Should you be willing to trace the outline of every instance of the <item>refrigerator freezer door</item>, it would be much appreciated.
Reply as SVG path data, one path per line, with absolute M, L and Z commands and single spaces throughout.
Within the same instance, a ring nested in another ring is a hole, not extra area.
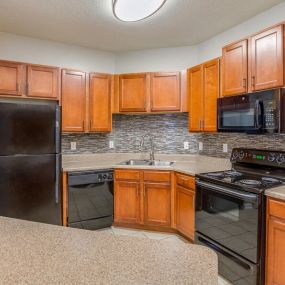
M 56 146 L 56 126 L 61 124 L 56 123 L 57 114 L 56 111 L 56 105 L 52 104 L 21 103 L 20 103 L 0 102 L 0 156 L 4 155 L 23 154 L 52 154 L 59 152 Z
M 9 217 L 59 225 L 62 225 L 61 210 L 61 194 L 59 190 L 60 180 L 60 172 L 56 173 L 57 164 L 60 164 L 60 155 L 49 155 L 33 156 L 18 155 L 14 156 L 4 156 L 0 157 L 0 215 Z

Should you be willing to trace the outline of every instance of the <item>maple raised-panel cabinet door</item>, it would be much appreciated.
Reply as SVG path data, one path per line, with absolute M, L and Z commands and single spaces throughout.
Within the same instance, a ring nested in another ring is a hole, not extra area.
M 91 132 L 110 132 L 112 128 L 111 103 L 111 75 L 95 73 L 91 73 L 90 76 L 89 102 L 90 129 Z
M 86 89 L 86 73 L 77 71 L 67 70 L 62 70 L 62 130 L 65 132 L 84 132 L 85 128 Z
M 114 186 L 114 221 L 118 223 L 127 223 L 136 224 L 140 222 L 140 182 L 122 181 L 115 181 Z
M 251 66 L 251 78 L 252 90 L 261 90 L 270 88 L 279 87 L 283 86 L 284 82 L 283 73 L 284 75 L 284 58 L 283 54 L 284 50 L 283 43 L 283 32 L 284 26 L 280 25 L 275 27 L 251 37 L 251 60 L 250 58 Z
M 248 82 L 248 40 L 244 40 L 227 46 L 222 49 L 222 96 L 228 96 L 242 94 L 247 92 Z
M 12 62 L 4 61 L 0 61 L 0 97 L 1 95 L 5 95 L 22 96 L 25 92 L 25 84 L 24 80 L 25 66 L 24 64 Z
M 189 131 L 197 132 L 201 131 L 201 124 L 203 116 L 203 72 L 202 65 L 199 65 L 188 70 L 189 92 L 189 96 L 190 96 L 189 100 L 190 104 L 189 109 Z
M 151 103 L 151 111 L 154 112 L 159 111 L 157 112 L 166 111 L 181 111 L 181 105 L 180 82 L 180 72 L 161 72 L 157 73 L 151 73 L 151 93 L 150 97 Z
M 213 132 L 217 131 L 217 100 L 219 96 L 219 59 L 215 59 L 210 61 L 203 64 L 203 83 L 204 97 L 203 95 L 204 103 L 203 101 L 204 107 L 204 114 L 202 128 L 203 126 L 203 131 L 209 132 Z
M 59 87 L 59 68 L 53 67 L 33 65 L 28 65 L 27 70 L 27 96 L 31 97 L 35 97 L 51 99 L 58 99 L 59 95 L 58 89 Z
M 170 226 L 171 220 L 171 188 L 170 184 L 156 183 L 149 183 L 145 182 L 143 191 L 144 199 L 144 224 L 147 225 L 166 226 Z
M 195 191 L 193 190 L 187 189 L 183 187 L 177 185 L 176 188 L 176 226 L 177 230 L 184 234 L 186 236 L 194 240 L 195 224 Z
M 119 112 L 145 112 L 147 109 L 147 94 L 149 88 L 147 82 L 147 73 L 142 73 L 138 74 L 124 74 L 119 76 Z

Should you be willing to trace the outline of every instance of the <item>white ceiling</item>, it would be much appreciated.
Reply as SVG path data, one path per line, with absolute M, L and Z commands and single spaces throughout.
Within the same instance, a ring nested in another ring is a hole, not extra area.
M 43 39 L 51 40 L 110 51 L 125 51 L 143 49 L 191 45 L 197 44 L 246 20 L 285 0 L 168 0 L 161 10 L 152 17 L 146 20 L 134 23 L 125 23 L 113 18 L 111 0 L 0 0 L 0 32 L 6 32 Z

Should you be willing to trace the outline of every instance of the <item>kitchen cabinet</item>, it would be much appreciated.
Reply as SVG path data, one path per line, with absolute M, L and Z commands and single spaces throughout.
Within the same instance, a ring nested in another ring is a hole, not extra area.
M 285 274 L 284 270 L 285 266 L 285 207 L 285 202 L 269 198 L 268 197 L 267 206 L 267 223 L 266 254 L 266 285 L 285 285 Z
M 85 125 L 86 105 L 86 73 L 82 72 L 64 69 L 62 72 L 62 131 L 67 132 L 84 132 L 86 127 Z
M 25 98 L 27 97 L 59 100 L 59 68 L 39 65 L 34 65 L 22 63 L 6 61 L 0 61 L 0 94 L 4 96 L 17 96 Z
M 5 95 L 22 96 L 24 93 L 24 77 L 23 79 L 24 73 L 24 64 L 20 63 L 4 61 L 0 61 L 0 95 Z
M 254 91 L 279 87 L 283 86 L 284 82 L 284 50 L 283 41 L 284 33 L 283 35 L 284 25 L 279 25 L 257 34 L 251 37 L 251 56 L 250 60 L 251 70 L 251 80 L 252 90 Z
M 89 107 L 90 125 L 90 132 L 110 132 L 112 128 L 111 102 L 111 75 L 105 74 L 95 73 L 91 73 L 90 76 Z
M 223 48 L 222 55 L 222 96 L 228 96 L 237 95 L 250 92 L 280 87 L 284 86 L 284 27 L 283 23 L 267 29 L 240 41 L 226 46 Z
M 175 197 L 176 201 L 175 205 L 176 213 L 176 229 L 181 233 L 194 241 L 195 223 L 195 178 L 187 175 L 176 173 L 175 176 Z
M 59 77 L 59 69 L 54 67 L 41 66 L 37 65 L 27 65 L 27 97 L 37 97 L 51 99 L 58 99 Z
M 159 72 L 155 73 L 151 73 L 151 112 L 174 111 L 180 111 L 181 107 L 180 81 L 180 72 Z
M 115 203 L 114 208 L 114 219 L 115 223 L 129 225 L 134 225 L 169 228 L 171 224 L 171 173 L 167 171 L 132 170 L 128 169 L 115 170 L 115 184 L 114 199 Z
M 220 85 L 219 74 L 219 60 L 218 58 L 192 68 L 188 71 L 189 89 L 190 102 L 189 113 L 189 131 L 194 132 L 215 132 L 217 129 L 217 99 L 219 96 L 219 89 Z
M 147 73 L 141 73 L 137 74 L 125 74 L 119 76 L 119 112 L 143 112 L 147 111 L 147 98 L 149 90 L 147 80 Z
M 238 94 L 247 93 L 248 75 L 248 40 L 247 39 L 225 46 L 222 50 L 222 96 L 230 96 Z

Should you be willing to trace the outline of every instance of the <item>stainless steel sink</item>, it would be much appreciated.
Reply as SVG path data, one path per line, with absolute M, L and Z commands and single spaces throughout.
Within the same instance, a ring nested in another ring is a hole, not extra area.
M 128 161 L 124 161 L 118 164 L 122 165 L 139 166 L 155 166 L 159 167 L 160 166 L 165 167 L 173 165 L 174 163 L 173 161 L 169 161 L 155 160 L 126 160 Z
M 146 165 L 151 165 L 151 161 L 149 160 L 129 160 L 119 163 L 122 165 L 127 165 L 138 166 L 143 165 L 141 166 Z
M 153 162 L 152 160 L 150 165 L 157 166 L 170 166 L 174 164 L 174 162 L 172 161 L 168 161 L 154 160 Z

